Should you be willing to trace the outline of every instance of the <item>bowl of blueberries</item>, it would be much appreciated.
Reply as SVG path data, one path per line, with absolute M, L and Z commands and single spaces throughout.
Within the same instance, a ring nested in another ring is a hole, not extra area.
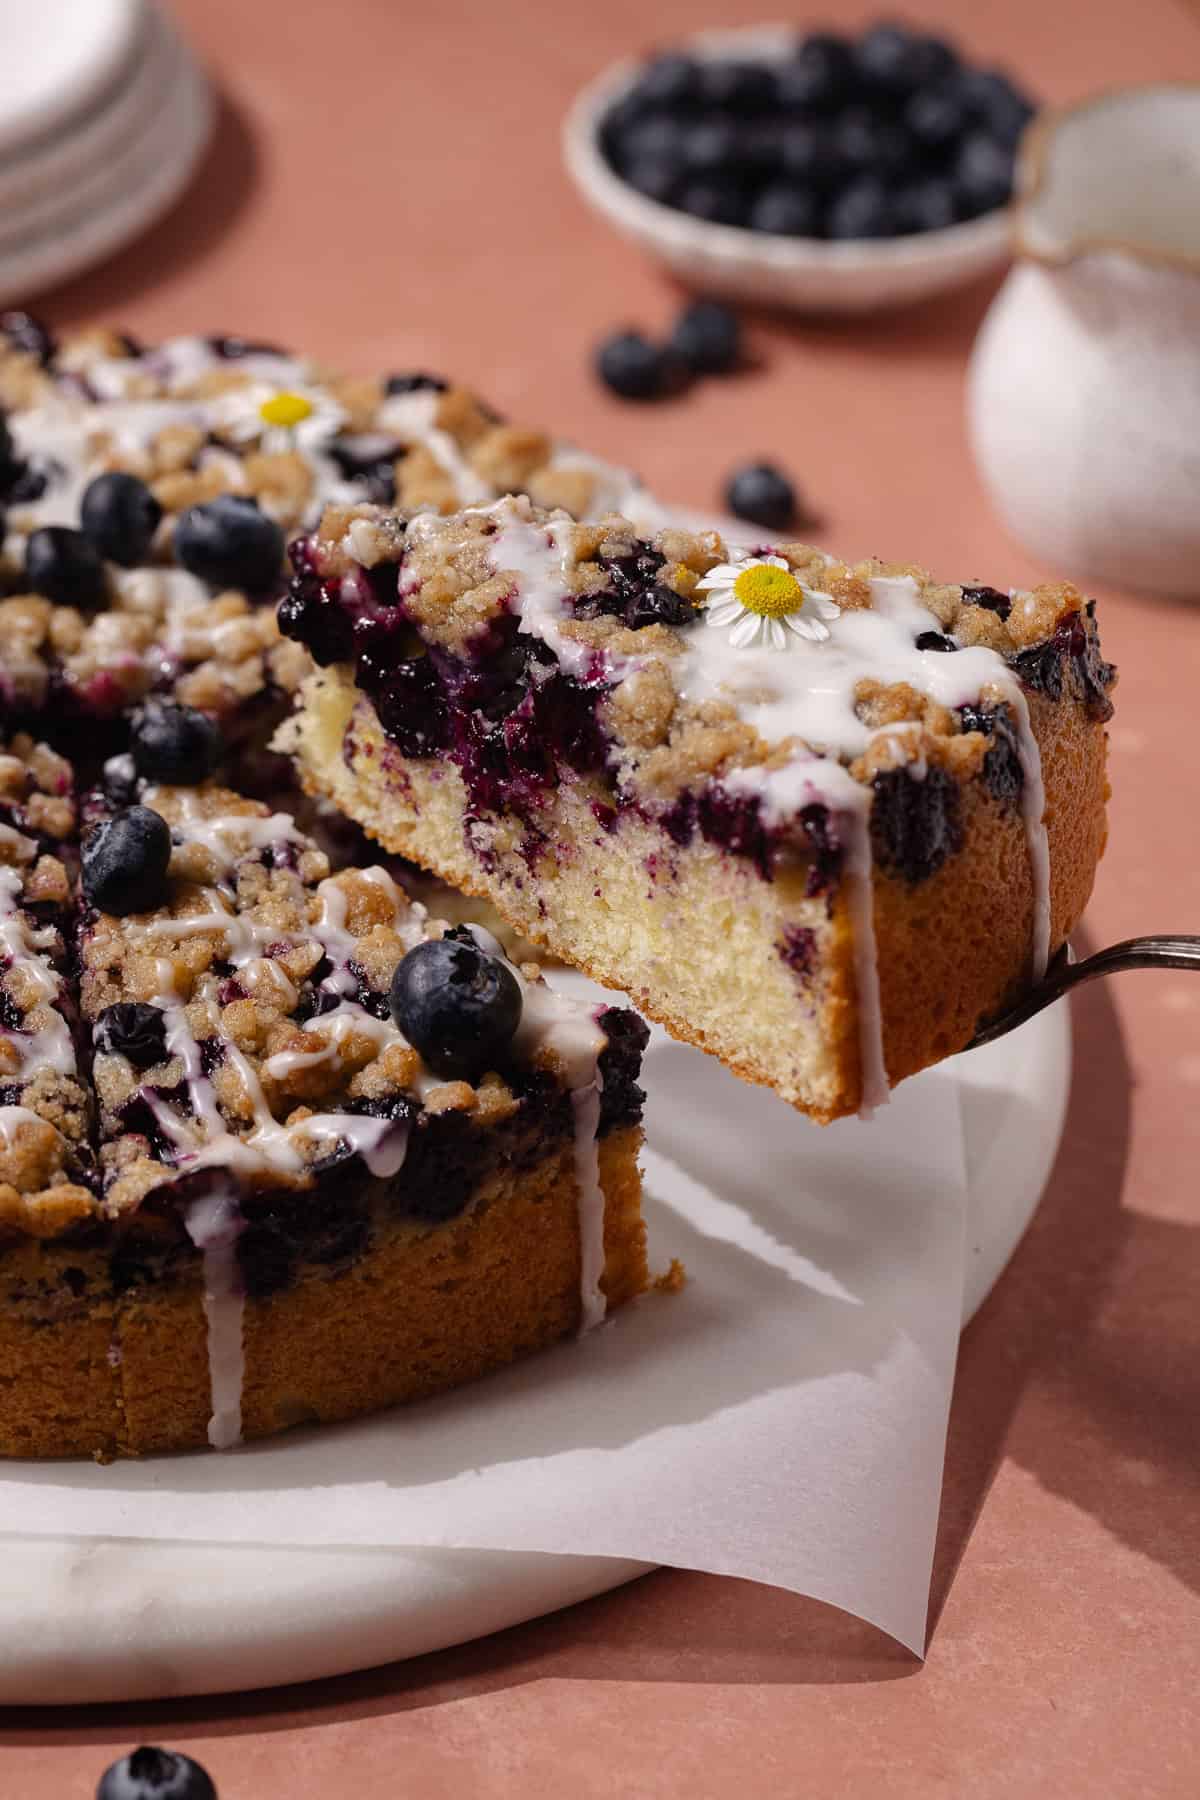
M 1017 145 L 1035 107 L 1005 73 L 971 65 L 945 40 L 893 23 L 879 23 L 855 39 L 824 31 L 798 36 L 793 27 L 763 27 L 703 33 L 681 47 L 607 70 L 578 97 L 564 125 L 564 153 L 570 175 L 593 208 L 693 287 L 724 296 L 812 311 L 863 312 L 924 298 L 996 269 L 1006 260 Z

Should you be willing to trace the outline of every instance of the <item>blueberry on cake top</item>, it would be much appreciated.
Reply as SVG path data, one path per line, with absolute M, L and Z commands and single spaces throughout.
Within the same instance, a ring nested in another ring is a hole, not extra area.
M 10 1398 L 0 1423 L 0 1452 L 21 1455 L 124 1453 L 232 1443 L 306 1420 L 338 1419 L 451 1386 L 596 1322 L 646 1285 L 637 1164 L 643 1094 L 636 1081 L 647 1029 L 630 1011 L 581 1006 L 551 992 L 533 965 L 514 966 L 483 927 L 443 928 L 378 866 L 336 872 L 289 815 L 207 782 L 195 787 L 141 785 L 134 805 L 116 807 L 103 790 L 85 798 L 77 889 L 63 866 L 40 874 L 32 839 L 1 842 L 0 892 L 14 895 L 0 927 L 9 957 L 0 1043 L 14 1086 L 0 1119 L 0 1377 Z M 69 1026 L 37 1011 L 42 993 L 81 1024 L 79 1061 Z M 36 911 L 47 882 L 47 904 L 71 931 L 74 951 Z
M 910 564 L 843 563 L 810 546 L 783 542 L 735 552 L 716 534 L 667 530 L 648 540 L 621 516 L 583 524 L 515 497 L 449 517 L 405 517 L 371 505 L 329 508 L 319 531 L 291 547 L 296 573 L 280 622 L 322 665 L 276 742 L 294 754 L 301 778 L 389 847 L 497 906 L 516 928 L 618 989 L 671 1029 L 823 1121 L 882 1100 L 890 1084 L 965 1045 L 981 1019 L 1044 967 L 1082 913 L 1105 837 L 1105 733 L 1113 672 L 1099 653 L 1092 606 L 1069 584 L 1020 593 L 935 580 Z
M 308 663 L 295 644 L 280 640 L 273 609 L 283 585 L 285 537 L 315 522 L 326 502 L 362 499 L 446 511 L 518 488 L 584 516 L 628 501 L 639 492 L 631 477 L 531 429 L 503 422 L 469 391 L 426 374 L 357 379 L 325 370 L 314 362 L 232 337 L 180 337 L 153 347 L 107 332 L 57 342 L 23 315 L 7 315 L 0 338 L 0 728 L 50 731 L 82 761 L 123 749 L 129 710 L 150 695 L 171 696 L 220 720 L 228 743 L 266 738 Z

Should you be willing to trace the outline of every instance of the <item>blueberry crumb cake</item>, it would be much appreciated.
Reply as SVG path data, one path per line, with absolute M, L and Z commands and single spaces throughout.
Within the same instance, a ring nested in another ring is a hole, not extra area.
M 118 804 L 105 788 L 82 796 L 79 838 L 67 764 L 20 737 L 0 755 L 0 1058 L 0 1389 L 0 1453 L 17 1456 L 108 1455 L 228 1445 L 305 1421 L 336 1420 L 448 1388 L 595 1323 L 647 1285 L 637 1157 L 643 1094 L 636 1082 L 647 1028 L 624 1008 L 591 1009 L 551 993 L 534 965 L 514 966 L 482 927 L 438 925 L 378 866 L 336 872 L 290 817 L 212 783 L 158 785 L 136 775 Z
M 279 621 L 320 665 L 276 742 L 295 757 L 303 785 L 331 800 L 388 847 L 496 906 L 518 930 L 622 992 L 672 1030 L 822 1121 L 882 1102 L 891 1084 L 965 1045 L 983 1018 L 1044 967 L 1083 911 L 1105 840 L 1105 730 L 1114 672 L 1100 655 L 1092 605 L 1068 584 L 1018 592 L 936 581 L 912 565 L 840 562 L 807 545 L 780 543 L 737 552 L 712 533 L 663 530 L 649 540 L 619 515 L 586 524 L 517 496 L 446 517 L 398 514 L 376 505 L 335 506 L 291 549 L 296 572 Z
M 84 757 L 121 749 L 125 714 L 149 695 L 169 696 L 218 718 L 228 742 L 265 741 L 308 664 L 296 645 L 280 638 L 275 619 L 287 536 L 313 524 L 328 501 L 362 499 L 444 511 L 518 489 L 587 517 L 642 495 L 632 476 L 523 425 L 505 422 L 466 388 L 420 371 L 370 378 L 341 375 L 306 359 L 236 337 L 184 337 L 146 346 L 121 333 L 95 332 L 58 341 L 25 313 L 0 314 L 0 728 L 44 731 L 52 718 L 56 744 Z

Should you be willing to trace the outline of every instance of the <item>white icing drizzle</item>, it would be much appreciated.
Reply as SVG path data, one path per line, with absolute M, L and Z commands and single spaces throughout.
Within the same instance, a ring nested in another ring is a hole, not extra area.
M 601 1103 L 601 1083 L 598 1071 L 588 1086 L 574 1089 L 571 1094 L 574 1121 L 576 1178 L 579 1191 L 579 1213 L 581 1256 L 581 1335 L 604 1321 L 607 1309 L 607 1301 L 601 1284 L 605 1269 L 604 1223 L 605 1219 L 605 1198 L 599 1176 L 597 1141 Z
M 600 1282 L 605 1268 L 604 1224 L 605 1200 L 600 1180 L 598 1137 L 601 1091 L 599 1059 L 608 1041 L 592 1013 L 550 988 L 545 982 L 529 983 L 514 969 L 522 990 L 522 1015 L 514 1043 L 519 1055 L 530 1060 L 537 1052 L 548 1053 L 562 1070 L 571 1097 L 574 1134 L 574 1163 L 579 1199 L 581 1334 L 604 1320 L 607 1304 Z M 483 928 L 469 926 L 479 945 L 493 954 L 504 955 L 497 941 Z
M 845 765 L 861 755 L 880 733 L 857 715 L 854 691 L 861 680 L 907 684 L 951 710 L 978 702 L 985 689 L 994 689 L 1012 709 L 1023 776 L 1022 807 L 1034 894 L 1031 960 L 1034 981 L 1045 972 L 1050 933 L 1049 866 L 1040 757 L 1020 681 L 998 653 L 983 646 L 960 647 L 954 654 L 917 649 L 916 638 L 925 631 L 942 632 L 940 621 L 921 604 L 919 587 L 911 576 L 879 576 L 870 581 L 872 607 L 841 610 L 821 642 L 789 635 L 786 648 L 733 648 L 724 632 L 696 627 L 682 632 L 684 651 L 670 661 L 677 693 L 686 701 L 724 700 L 772 745 L 796 740 L 791 758 L 777 767 L 744 769 L 724 778 L 724 785 L 758 793 L 767 824 L 786 822 L 805 804 L 820 802 L 835 816 L 845 847 L 849 906 L 854 937 L 864 1112 L 887 1099 L 873 921 L 868 789 L 853 780 Z M 568 672 L 586 677 L 595 669 L 596 651 L 562 633 L 570 614 L 565 576 L 570 556 L 570 522 L 563 517 L 537 523 L 526 500 L 510 497 L 480 510 L 497 522 L 491 565 L 516 577 L 519 629 L 544 641 Z M 647 658 L 605 654 L 605 676 L 617 680 L 636 675 Z M 420 536 L 437 533 L 437 520 L 417 520 L 409 528 Z M 923 764 L 909 765 L 915 778 L 925 775 Z
M 207 1331 L 211 1415 L 208 1426 L 209 1444 L 217 1450 L 235 1448 L 242 1436 L 242 1396 L 244 1380 L 244 1296 L 239 1275 L 236 1246 L 244 1226 L 234 1187 L 215 1191 L 189 1204 L 183 1221 L 191 1241 L 201 1251 L 204 1289 L 203 1302 Z
M 0 962 L 20 972 L 22 990 L 33 993 L 33 1004 L 40 1007 L 47 1020 L 37 1031 L 4 1031 L 5 1038 L 16 1047 L 18 1057 L 17 1080 L 26 1081 L 45 1068 L 67 1076 L 76 1072 L 75 1049 L 68 1023 L 56 1008 L 61 996 L 61 983 L 46 954 L 56 946 L 58 935 L 53 926 L 35 927 L 21 909 L 22 879 L 17 870 L 0 864 Z
M 0 1107 L 0 1138 L 7 1148 L 14 1142 L 19 1126 L 32 1124 L 40 1127 L 49 1122 L 43 1120 L 31 1109 L 18 1105 L 8 1104 Z

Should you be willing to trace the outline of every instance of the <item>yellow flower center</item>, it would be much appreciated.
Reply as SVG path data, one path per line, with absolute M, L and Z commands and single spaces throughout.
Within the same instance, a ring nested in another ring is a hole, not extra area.
M 799 611 L 804 601 L 804 592 L 799 582 L 787 569 L 769 564 L 756 564 L 743 569 L 734 582 L 734 595 L 745 610 L 767 618 L 778 619 Z
M 264 401 L 259 408 L 259 416 L 267 425 L 288 429 L 297 425 L 310 416 L 314 410 L 312 404 L 305 396 L 289 391 L 280 391 Z

